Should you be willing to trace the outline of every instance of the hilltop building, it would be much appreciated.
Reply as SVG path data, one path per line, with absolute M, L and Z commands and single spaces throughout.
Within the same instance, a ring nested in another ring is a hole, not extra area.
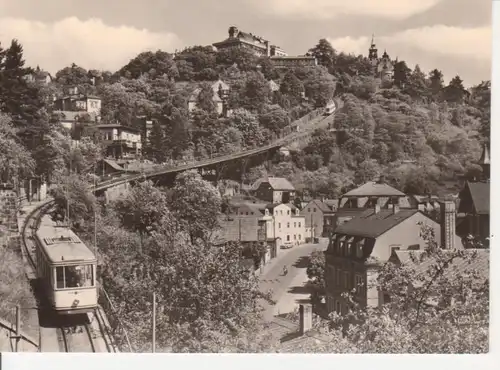
M 373 74 L 383 80 L 389 80 L 393 78 L 394 70 L 394 66 L 389 56 L 385 50 L 381 58 L 378 57 L 378 50 L 374 42 L 374 38 L 372 35 L 372 40 L 370 45 L 368 57 L 373 69 Z
M 261 57 L 265 56 L 269 57 L 271 61 L 276 68 L 284 68 L 302 66 L 313 66 L 317 65 L 317 60 L 312 56 L 305 55 L 301 56 L 289 56 L 283 49 L 278 46 L 271 44 L 270 41 L 258 36 L 245 32 L 241 31 L 235 26 L 230 26 L 228 32 L 228 38 L 222 41 L 211 44 L 219 50 L 222 50 L 244 48 L 251 51 L 257 56 Z

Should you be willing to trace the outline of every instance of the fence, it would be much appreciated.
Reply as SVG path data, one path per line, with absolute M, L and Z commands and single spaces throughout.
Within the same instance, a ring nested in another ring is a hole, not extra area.
M 122 322 L 116 309 L 112 303 L 107 293 L 100 283 L 99 285 L 99 296 L 98 301 L 105 313 L 111 330 L 111 336 L 115 341 L 115 345 L 119 348 L 121 352 L 133 352 L 132 346 L 125 328 Z

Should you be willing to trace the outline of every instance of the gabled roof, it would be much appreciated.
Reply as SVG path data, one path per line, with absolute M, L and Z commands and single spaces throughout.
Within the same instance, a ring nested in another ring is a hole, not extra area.
M 381 209 L 377 214 L 373 208 L 369 210 L 366 210 L 349 221 L 339 226 L 335 231 L 336 234 L 342 234 L 352 236 L 358 236 L 363 237 L 376 238 L 396 226 L 400 223 L 419 212 L 417 209 L 401 209 L 396 213 L 394 215 L 393 210 Z
M 296 191 L 294 187 L 287 179 L 279 177 L 266 177 L 268 178 L 263 178 L 259 179 L 253 184 L 252 189 L 253 190 L 257 190 L 262 183 L 269 183 L 272 189 L 275 190 Z
M 373 181 L 366 183 L 363 185 L 344 194 L 342 197 L 360 197 L 383 196 L 389 196 L 387 197 L 396 196 L 402 197 L 406 195 L 402 192 L 394 188 L 389 185 L 384 183 L 380 183 Z
M 311 201 L 303 208 L 306 208 L 313 204 L 317 206 L 320 211 L 324 213 L 331 213 L 335 211 L 333 208 L 324 201 L 317 199 L 315 199 Z
M 466 186 L 469 190 L 473 204 L 473 206 L 477 214 L 490 214 L 490 183 L 484 182 L 467 182 Z
M 464 251 L 467 255 L 471 255 L 477 253 L 475 257 L 470 260 L 462 258 L 456 258 L 452 260 L 452 267 L 458 269 L 458 272 L 465 272 L 468 270 L 477 270 L 480 279 L 484 281 L 489 278 L 489 249 L 468 249 Z M 426 252 L 422 250 L 411 251 L 407 250 L 400 250 L 393 252 L 398 262 L 402 264 L 415 265 L 415 269 L 417 273 L 425 272 L 431 265 L 434 261 L 433 257 L 425 258 L 419 263 L 422 254 Z M 416 261 L 415 263 L 412 258 L 412 254 Z

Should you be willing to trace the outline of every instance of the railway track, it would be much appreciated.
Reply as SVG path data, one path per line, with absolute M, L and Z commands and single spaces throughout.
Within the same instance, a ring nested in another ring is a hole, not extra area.
M 90 324 L 90 317 L 86 314 L 82 314 L 80 315 L 66 316 L 58 318 L 60 326 L 57 329 L 58 338 L 60 343 L 61 351 L 64 352 L 97 352 L 95 342 L 96 336 Z

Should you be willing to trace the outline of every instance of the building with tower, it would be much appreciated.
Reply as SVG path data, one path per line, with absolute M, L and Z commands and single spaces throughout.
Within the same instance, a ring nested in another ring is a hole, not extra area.
M 485 245 L 489 247 L 490 225 L 490 158 L 488 145 L 484 144 L 482 154 L 480 158 L 479 164 L 482 168 L 482 175 L 480 181 L 466 181 L 463 189 L 459 194 L 459 207 L 458 212 L 463 216 L 459 225 L 457 225 L 457 233 L 464 238 L 471 236 Z
M 372 35 L 371 45 L 369 49 L 368 58 L 372 66 L 374 76 L 375 76 L 383 80 L 388 80 L 393 78 L 394 70 L 394 65 L 390 58 L 388 54 L 385 50 L 381 58 L 378 57 L 378 50 L 374 41 L 374 36 Z

